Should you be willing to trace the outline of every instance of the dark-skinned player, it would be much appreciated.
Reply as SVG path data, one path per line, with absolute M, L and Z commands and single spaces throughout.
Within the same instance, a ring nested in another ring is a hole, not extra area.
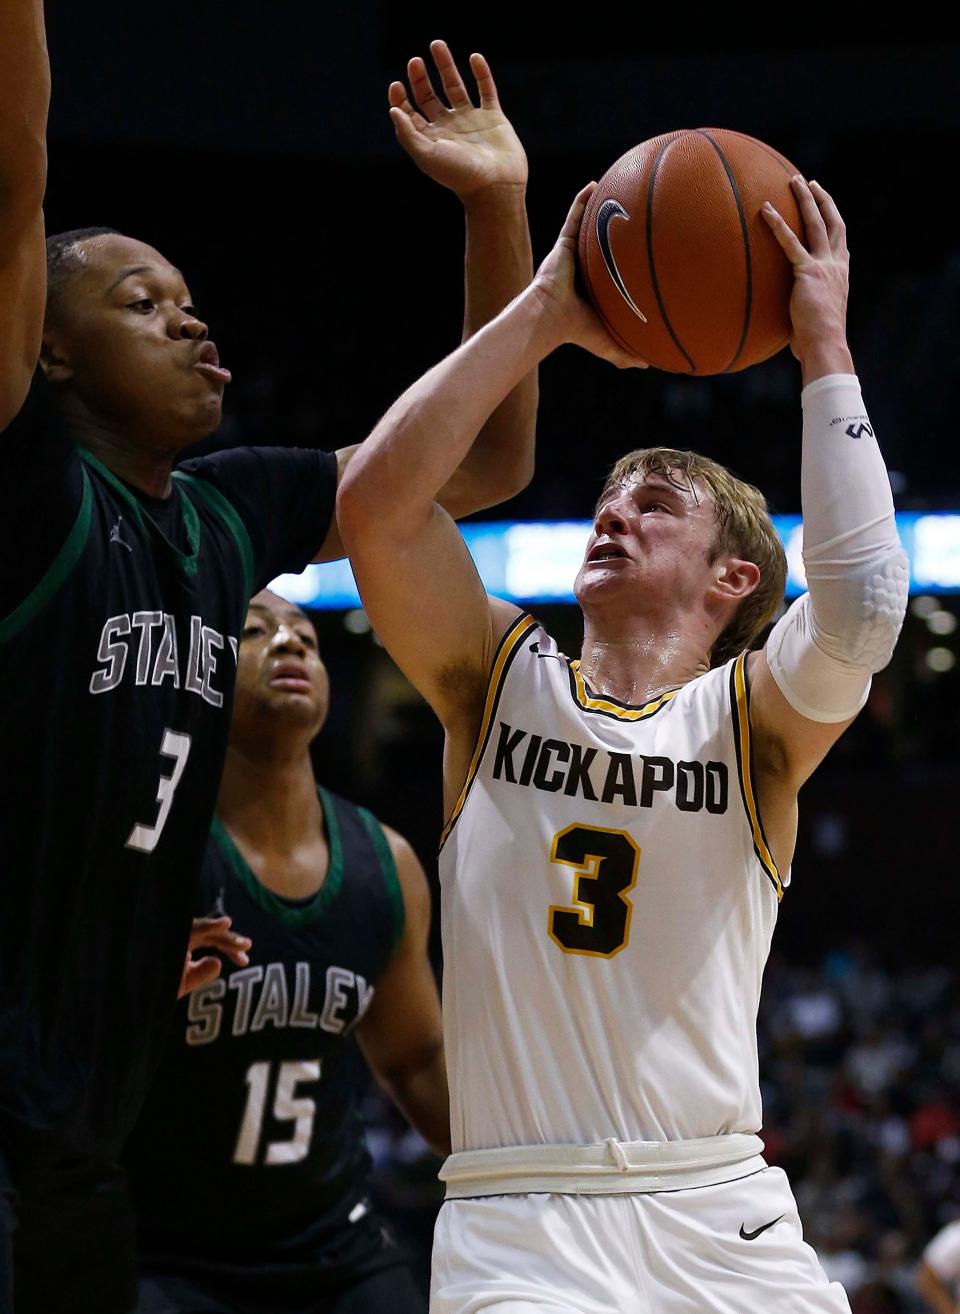
M 0 674 L 3 680 L 0 938 L 0 1310 L 111 1314 L 131 1308 L 132 1288 L 119 1261 L 130 1244 L 100 1228 L 101 1213 L 111 1214 L 112 1165 L 150 1082 L 179 988 L 207 975 L 207 965 L 182 981 L 198 872 L 226 748 L 239 639 L 249 598 L 277 574 L 341 553 L 333 512 L 337 482 L 355 450 L 236 449 L 174 467 L 181 451 L 217 428 L 228 377 L 180 270 L 151 245 L 111 231 L 44 240 L 45 130 L 49 77 L 40 0 L 10 0 L 0 8 L 0 444 L 8 493 L 0 561 Z M 482 105 L 473 108 L 446 47 L 434 44 L 434 56 L 452 108 L 440 104 L 421 60 L 410 65 L 411 87 L 423 116 L 394 88 L 403 143 L 423 169 L 463 198 L 467 215 L 467 336 L 521 288 L 531 272 L 523 198 L 526 169 L 523 151 L 501 112 L 485 62 L 473 60 Z M 528 478 L 536 386 L 527 382 L 508 403 L 510 425 L 493 424 L 484 450 L 457 473 L 444 495 L 458 514 L 507 497 Z M 221 922 L 199 934 L 242 958 L 244 947 Z
M 423 871 L 405 839 L 315 781 L 308 747 L 328 715 L 329 684 L 312 623 L 300 609 L 267 590 L 253 598 L 241 641 L 233 722 L 214 827 L 204 862 L 199 911 L 230 915 L 254 940 L 248 967 L 232 967 L 181 1004 L 158 1076 L 124 1156 L 138 1215 L 141 1262 L 141 1314 L 336 1314 L 425 1311 L 426 1303 L 406 1265 L 405 1251 L 392 1242 L 368 1202 L 368 1157 L 360 1117 L 355 1038 L 371 1070 L 417 1129 L 439 1154 L 449 1151 L 449 1112 L 438 993 L 427 954 L 431 899 Z

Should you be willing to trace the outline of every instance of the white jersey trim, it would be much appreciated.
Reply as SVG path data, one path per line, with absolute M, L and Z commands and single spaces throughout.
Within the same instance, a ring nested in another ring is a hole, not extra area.
M 750 721 L 750 693 L 746 664 L 748 653 L 743 651 L 731 666 L 730 677 L 730 693 L 736 755 L 741 796 L 752 835 L 754 851 L 765 874 L 773 886 L 779 902 L 783 898 L 784 884 L 766 838 L 759 809 L 753 769 L 752 736 Z
M 463 809 L 488 744 L 497 708 L 512 660 L 529 634 L 538 629 L 540 625 L 527 613 L 521 613 L 502 637 L 495 653 L 488 682 L 484 709 L 474 752 L 463 787 L 441 835 L 440 844 L 441 851 Z
M 633 705 L 614 698 L 608 695 L 598 696 L 592 693 L 586 683 L 580 669 L 580 661 L 563 658 L 567 662 L 571 690 L 575 703 L 582 710 L 599 714 L 614 719 L 624 721 L 638 721 L 647 719 L 655 714 L 680 692 L 679 688 L 671 690 L 643 705 Z
M 766 1169 L 761 1138 L 751 1133 L 735 1133 L 683 1141 L 659 1142 L 622 1142 L 612 1137 L 601 1143 L 580 1146 L 559 1144 L 509 1147 L 457 1152 L 448 1157 L 438 1175 L 446 1186 L 446 1199 L 505 1194 L 549 1193 L 570 1194 L 649 1193 L 721 1184 Z

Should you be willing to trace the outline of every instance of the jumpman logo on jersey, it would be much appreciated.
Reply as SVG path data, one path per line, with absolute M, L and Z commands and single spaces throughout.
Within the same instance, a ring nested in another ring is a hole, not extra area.
M 120 528 L 122 521 L 122 516 L 119 516 L 116 522 L 111 529 L 109 537 L 109 542 L 119 544 L 123 546 L 132 553 L 133 550 L 130 544 L 121 538 L 120 533 Z

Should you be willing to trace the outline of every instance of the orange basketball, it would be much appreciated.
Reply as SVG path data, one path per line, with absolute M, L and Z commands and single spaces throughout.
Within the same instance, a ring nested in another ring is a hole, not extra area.
M 738 371 L 770 357 L 786 345 L 790 337 L 789 302 L 793 279 L 791 266 L 760 212 L 768 199 L 800 238 L 805 231 L 789 180 L 799 171 L 774 149 L 740 132 L 703 128 L 672 132 L 644 142 L 622 156 L 603 176 L 588 203 L 579 237 L 580 264 L 591 299 L 612 337 L 624 348 L 664 371 L 704 375 Z

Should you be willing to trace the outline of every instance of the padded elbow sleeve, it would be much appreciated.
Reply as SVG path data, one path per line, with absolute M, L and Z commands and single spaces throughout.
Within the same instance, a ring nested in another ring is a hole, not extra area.
M 801 716 L 816 722 L 831 723 L 849 720 L 861 710 L 868 697 L 873 673 L 888 663 L 901 624 L 906 594 L 906 561 L 902 563 L 903 582 L 877 592 L 873 618 L 864 621 L 858 641 L 849 646 L 839 645 L 831 652 L 818 641 L 811 596 L 808 592 L 795 601 L 771 631 L 766 644 L 767 661 L 776 684 L 787 701 Z
M 869 691 L 871 675 L 884 667 L 890 659 L 905 614 L 909 582 L 908 561 L 898 539 L 888 476 L 854 375 L 830 375 L 804 388 L 802 499 L 804 519 L 804 562 L 809 592 L 794 604 L 772 630 L 767 646 L 767 658 L 776 683 L 793 708 L 809 719 L 830 723 L 851 718 L 863 706 Z

